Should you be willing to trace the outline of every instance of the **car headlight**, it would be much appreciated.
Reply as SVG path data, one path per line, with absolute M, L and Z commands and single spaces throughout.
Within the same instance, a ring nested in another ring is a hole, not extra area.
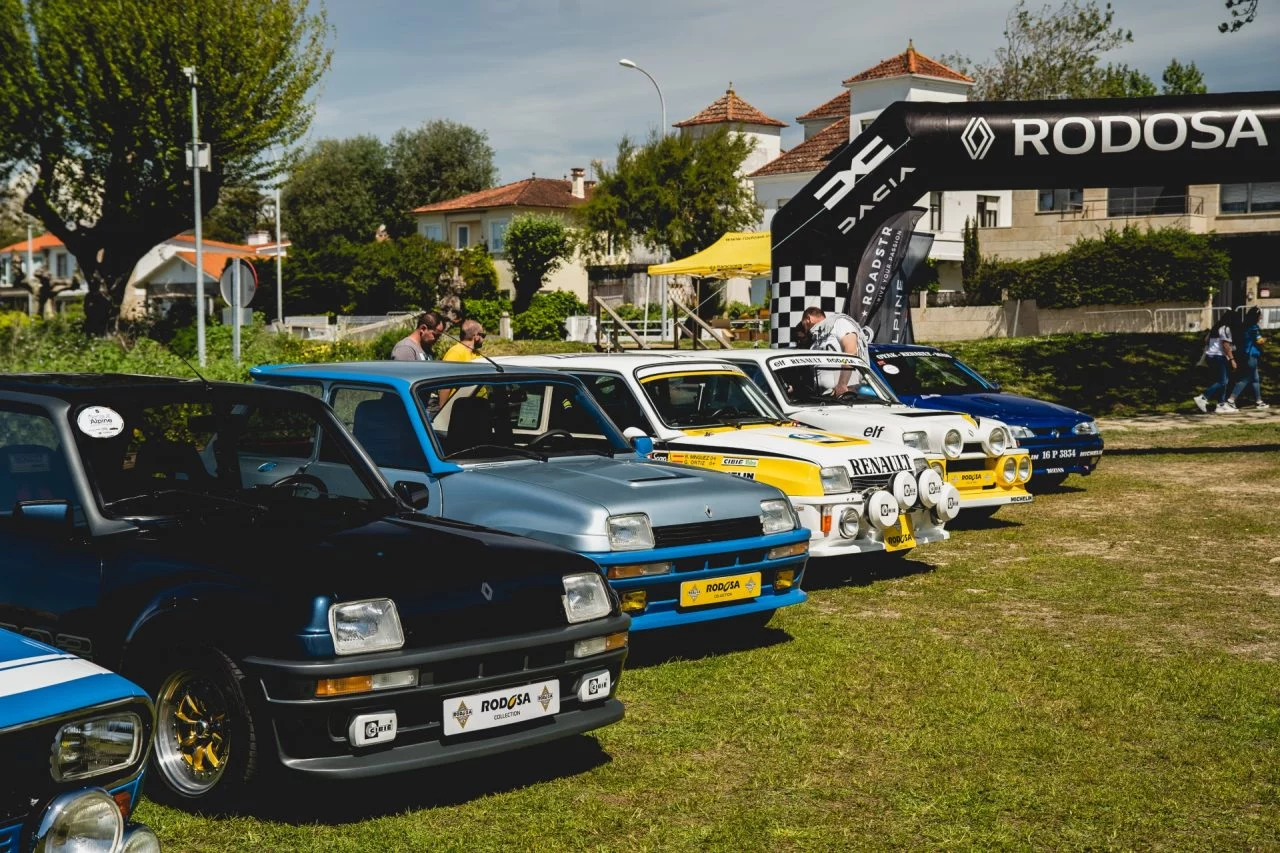
M 404 635 L 395 604 L 389 599 L 371 599 L 333 604 L 329 611 L 329 626 L 336 654 L 343 655 L 398 649 L 404 645 Z
M 1003 427 L 994 427 L 985 437 L 982 442 L 984 450 L 988 455 L 997 456 L 1001 455 L 1008 449 L 1010 441 L 1008 434 Z
M 123 836 L 124 820 L 119 807 L 103 789 L 90 789 L 65 793 L 55 798 L 45 811 L 33 839 L 35 853 L 111 853 L 116 850 Z
M 1008 425 L 1007 428 L 1013 438 L 1018 440 L 1033 439 L 1035 436 L 1034 431 L 1027 427 L 1019 425 Z
M 1094 420 L 1088 420 L 1076 424 L 1072 429 L 1073 435 L 1090 436 L 1099 434 L 1099 430 Z
M 902 433 L 902 443 L 909 447 L 923 451 L 928 449 L 928 434 L 924 431 L 909 431 Z
M 837 494 L 851 491 L 852 485 L 847 469 L 843 467 L 825 467 L 820 470 L 820 479 L 824 494 Z
M 1015 482 L 1017 475 L 1018 460 L 1011 456 L 1004 458 L 1000 465 L 1000 475 L 1004 483 L 1011 484 Z
M 122 846 L 119 853 L 160 853 L 161 848 L 159 840 L 153 831 L 144 825 L 136 824 L 125 834 Z
M 651 549 L 655 547 L 654 535 L 649 517 L 643 512 L 609 517 L 607 522 L 609 543 L 612 550 L 636 550 Z
M 563 584 L 565 593 L 562 597 L 566 617 L 571 624 L 588 621 L 609 615 L 612 609 L 612 602 L 603 580 L 598 573 L 582 573 L 563 576 Z
M 933 460 L 929 462 L 929 468 L 939 475 L 940 478 L 945 478 L 946 472 L 944 463 L 937 460 Z
M 1019 459 L 1017 471 L 1019 481 L 1025 483 L 1030 479 L 1032 472 L 1032 463 L 1029 456 L 1023 456 Z
M 955 459 L 959 457 L 963 450 L 963 438 L 960 432 L 955 429 L 951 429 L 944 435 L 943 452 L 948 458 Z
M 770 534 L 795 530 L 796 520 L 789 501 L 785 499 L 774 499 L 760 502 L 762 530 L 765 535 Z
M 65 724 L 59 729 L 55 738 L 50 768 L 54 780 L 60 782 L 82 779 L 127 767 L 136 762 L 143 748 L 143 725 L 138 715 L 129 711 Z

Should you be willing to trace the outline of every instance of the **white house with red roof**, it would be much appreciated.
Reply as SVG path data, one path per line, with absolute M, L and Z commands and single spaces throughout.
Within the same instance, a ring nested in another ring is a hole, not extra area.
M 884 108 L 897 101 L 966 101 L 974 80 L 918 52 L 910 42 L 905 51 L 843 81 L 845 90 L 796 119 L 804 127 L 804 141 L 750 173 L 763 214 L 762 227 L 767 229 L 775 212 L 805 187 L 841 148 L 868 127 Z M 942 290 L 961 290 L 960 263 L 963 253 L 961 230 L 967 217 L 983 228 L 1009 228 L 1012 223 L 1012 193 L 1008 190 L 931 192 L 917 203 L 929 211 L 916 228 L 936 234 L 930 257 L 937 262 Z
M 513 217 L 522 213 L 567 215 L 570 210 L 585 203 L 590 197 L 594 182 L 586 180 L 584 168 L 574 167 L 568 179 L 548 179 L 535 176 L 501 186 L 467 194 L 459 197 L 418 207 L 411 212 L 419 234 L 429 239 L 447 243 L 458 250 L 484 243 L 493 257 L 499 279 L 498 289 L 513 294 L 514 288 L 510 265 L 505 258 L 505 232 Z M 543 289 L 569 291 L 585 302 L 588 297 L 588 273 L 580 259 L 575 258 L 563 264 L 550 277 Z

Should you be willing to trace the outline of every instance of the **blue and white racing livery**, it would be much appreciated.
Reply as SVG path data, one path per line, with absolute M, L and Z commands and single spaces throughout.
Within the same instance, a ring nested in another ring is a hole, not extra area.
M 911 406 L 927 409 L 958 411 L 980 418 L 993 418 L 1007 425 L 1020 446 L 1030 453 L 1033 468 L 1031 490 L 1059 484 L 1070 474 L 1088 475 L 1096 468 L 1103 453 L 1104 442 L 1095 420 L 1089 415 L 1062 405 L 1005 392 L 969 365 L 940 349 L 916 344 L 871 344 L 871 365 L 901 400 Z
M 128 820 L 139 795 L 153 727 L 152 704 L 142 689 L 127 680 L 88 661 L 11 632 L 0 629 L 0 853 L 24 853 L 47 850 L 94 851 L 98 853 L 145 853 L 161 849 L 151 829 Z

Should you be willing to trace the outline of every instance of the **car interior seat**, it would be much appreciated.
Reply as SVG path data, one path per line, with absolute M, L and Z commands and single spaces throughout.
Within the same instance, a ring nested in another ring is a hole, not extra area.
M 145 480 L 160 479 L 174 483 L 187 483 L 194 487 L 202 487 L 211 483 L 213 479 L 206 468 L 196 447 L 189 443 L 161 438 L 149 438 L 138 446 L 134 467 L 134 476 Z
M 11 511 L 17 503 L 27 501 L 64 499 L 74 502 L 74 495 L 70 476 L 61 453 L 57 450 L 40 445 L 21 444 L 0 447 L 0 511 Z
M 425 457 L 401 400 L 392 394 L 384 394 L 378 397 L 362 401 L 355 407 L 352 430 L 353 435 L 379 467 L 422 471 L 427 469 Z
M 459 398 L 453 401 L 449 417 L 449 428 L 444 442 L 445 456 L 477 445 L 495 443 L 492 413 L 488 399 L 473 395 Z

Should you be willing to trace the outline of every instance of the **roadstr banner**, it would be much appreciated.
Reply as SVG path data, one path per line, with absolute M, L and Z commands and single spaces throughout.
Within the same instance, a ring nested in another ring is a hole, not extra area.
M 914 343 L 914 338 L 909 300 L 911 285 L 915 275 L 921 268 L 934 242 L 934 234 L 917 232 L 911 235 L 908 247 L 887 289 L 882 307 L 871 319 L 869 323 L 873 341 L 880 343 Z
M 1058 186 L 1098 187 L 1270 181 L 1280 179 L 1280 91 L 1115 99 L 944 103 L 898 102 L 885 109 L 869 127 L 830 156 L 827 166 L 774 215 L 771 223 L 773 278 L 773 344 L 786 343 L 804 308 L 813 305 L 829 310 L 845 304 L 859 281 L 848 276 L 852 258 L 861 258 L 889 218 L 909 208 L 930 190 L 1037 189 Z
M 857 321 L 859 325 L 866 326 L 879 307 L 905 253 L 916 223 L 925 210 L 913 207 L 893 215 L 883 223 L 863 252 L 848 300 L 846 313 Z

